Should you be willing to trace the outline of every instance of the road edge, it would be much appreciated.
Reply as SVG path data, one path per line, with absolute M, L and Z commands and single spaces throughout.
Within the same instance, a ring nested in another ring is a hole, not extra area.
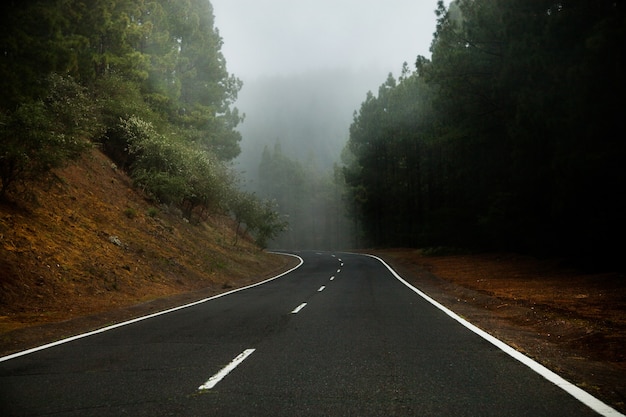
M 562 377 L 549 369 L 500 340 L 466 320 L 454 312 L 415 287 L 403 278 L 386 262 L 378 256 L 366 253 L 357 253 L 357 255 L 362 255 L 370 257 L 379 261 L 391 272 L 393 276 L 407 287 L 425 300 L 457 322 L 482 338 L 495 346 L 513 358 L 525 365 L 575 398 L 599 414 L 606 417 L 626 417 L 626 416 L 610 406 Z
M 259 282 L 208 297 L 192 302 L 128 320 L 117 323 L 90 331 L 82 333 L 38 346 L 16 352 L 0 357 L 0 363 L 19 357 L 84 338 L 118 328 L 180 310 L 194 306 L 241 291 L 246 290 L 264 284 L 282 277 L 299 268 L 305 262 L 302 258 L 294 254 L 281 252 L 277 254 L 298 258 L 299 262 L 296 266 L 289 269 L 277 275 Z

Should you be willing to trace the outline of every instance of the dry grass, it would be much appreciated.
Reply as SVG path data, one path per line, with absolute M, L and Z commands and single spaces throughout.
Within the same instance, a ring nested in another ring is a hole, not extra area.
M 219 216 L 189 223 L 177 214 L 152 205 L 133 187 L 129 178 L 114 166 L 101 152 L 95 150 L 85 155 L 77 164 L 55 172 L 56 182 L 35 185 L 28 192 L 29 199 L 16 199 L 11 203 L 0 203 L 0 334 L 27 326 L 59 321 L 108 310 L 174 294 L 202 289 L 212 289 L 217 292 L 244 284 L 285 266 L 285 258 L 263 252 L 248 240 L 240 239 L 237 246 L 233 246 L 234 234 L 232 225 L 227 217 Z

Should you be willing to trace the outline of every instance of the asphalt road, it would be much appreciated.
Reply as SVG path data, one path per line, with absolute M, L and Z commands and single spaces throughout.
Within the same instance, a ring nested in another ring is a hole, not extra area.
M 305 261 L 299 268 L 270 282 L 167 313 L 26 354 L 0 358 L 0 416 L 274 416 L 569 416 L 599 416 L 588 406 L 428 302 L 395 277 L 380 260 L 361 255 L 305 252 L 297 254 Z

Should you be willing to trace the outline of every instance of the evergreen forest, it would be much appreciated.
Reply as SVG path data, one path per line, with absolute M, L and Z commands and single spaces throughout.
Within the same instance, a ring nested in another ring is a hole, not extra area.
M 243 82 L 228 72 L 209 0 L 7 0 L 0 8 L 0 198 L 27 193 L 29 181 L 39 180 L 93 146 L 98 146 L 156 203 L 177 206 L 189 220 L 215 212 L 229 213 L 241 231 L 251 232 L 262 246 L 335 248 L 374 247 L 415 247 L 448 250 L 507 250 L 542 256 L 566 256 L 587 264 L 618 263 L 625 229 L 626 187 L 624 124 L 626 14 L 624 2 L 611 0 L 460 0 L 438 3 L 430 57 L 418 56 L 412 64 L 405 63 L 397 77 L 390 73 L 376 92 L 368 92 L 345 134 L 345 148 L 332 167 L 325 162 L 325 171 L 287 155 L 279 139 L 261 152 L 254 193 L 245 187 L 232 162 L 241 154 L 239 126 L 245 119 L 235 106 Z
M 417 57 L 414 67 L 406 64 L 397 79 L 390 75 L 375 94 L 370 92 L 354 116 L 344 157 L 344 171 L 350 210 L 359 223 L 367 245 L 487 250 L 510 250 L 542 256 L 568 256 L 583 263 L 620 261 L 623 246 L 626 180 L 624 126 L 626 15 L 624 2 L 609 0 L 456 0 L 447 9 L 442 1 L 437 5 L 437 28 L 431 44 L 431 58 Z
M 239 155 L 241 135 L 236 129 L 243 119 L 234 105 L 243 82 L 227 71 L 220 34 L 215 26 L 212 6 L 208 0 L 89 0 L 9 0 L 0 7 L 0 198 L 27 194 L 29 181 L 44 179 L 53 169 L 68 163 L 90 147 L 98 146 L 122 169 L 128 172 L 136 185 L 158 204 L 177 207 L 189 220 L 217 212 L 229 214 L 263 246 L 286 227 L 286 221 L 275 211 L 275 204 L 239 190 L 241 179 L 232 167 L 232 160 Z

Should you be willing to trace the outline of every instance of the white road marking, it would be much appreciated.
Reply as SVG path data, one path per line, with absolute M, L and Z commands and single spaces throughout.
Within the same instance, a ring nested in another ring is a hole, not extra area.
M 493 336 L 462 318 L 458 315 L 449 309 L 433 299 L 406 281 L 399 275 L 383 260 L 375 255 L 366 255 L 378 260 L 391 272 L 393 276 L 414 292 L 431 304 L 468 329 L 497 347 L 507 354 L 525 365 L 575 398 L 596 412 L 605 417 L 626 417 L 626 416 L 580 388 L 566 380 L 557 374 Z
M 138 322 L 201 304 L 209 301 L 264 284 L 284 276 L 297 269 L 304 263 L 303 259 L 296 255 L 284 253 L 269 252 L 298 258 L 299 262 L 298 265 L 280 274 L 261 282 L 256 283 L 248 286 L 236 289 L 207 298 L 194 302 L 133 319 L 123 322 L 108 326 L 85 333 L 73 336 L 43 345 L 26 350 L 14 353 L 0 358 L 0 362 L 6 361 L 63 344 L 125 326 Z
M 318 289 L 318 293 L 319 292 L 323 291 L 326 287 L 324 286 L 322 286 Z
M 339 269 L 335 272 L 339 273 L 341 270 L 342 269 Z
M 344 265 L 342 261 L 340 265 L 342 268 Z
M 336 278 L 333 276 L 332 276 L 330 277 L 330 281 L 332 281 Z
M 198 387 L 198 390 L 210 390 L 217 384 L 227 375 L 233 370 L 255 351 L 255 349 L 247 349 L 230 362 L 230 363 L 217 373 L 210 378 L 202 385 Z
M 291 312 L 292 314 L 296 314 L 300 312 L 307 304 L 308 303 L 302 303 Z

